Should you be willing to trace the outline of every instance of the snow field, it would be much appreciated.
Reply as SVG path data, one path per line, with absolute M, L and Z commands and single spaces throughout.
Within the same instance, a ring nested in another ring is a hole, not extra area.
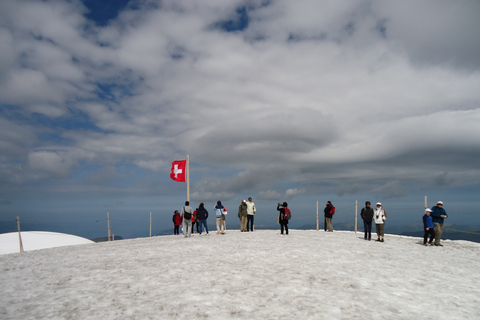
M 0 256 L 0 276 L 3 292 L 0 298 L 0 318 L 8 319 L 212 319 L 480 319 L 480 244 L 464 241 L 444 241 L 445 247 L 423 247 L 420 238 L 386 235 L 386 243 L 363 240 L 363 233 L 290 230 L 290 235 L 284 237 L 274 230 L 260 230 L 249 234 L 230 229 L 225 235 L 212 234 L 208 237 L 163 236 L 56 248 Z

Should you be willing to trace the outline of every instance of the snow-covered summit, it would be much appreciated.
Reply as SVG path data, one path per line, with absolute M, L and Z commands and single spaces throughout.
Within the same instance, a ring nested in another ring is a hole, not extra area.
M 444 241 L 445 247 L 424 247 L 420 238 L 386 235 L 386 242 L 364 241 L 362 233 L 289 230 L 291 235 L 283 236 L 272 230 L 264 230 L 247 233 L 231 230 L 226 235 L 194 236 L 190 239 L 179 236 L 164 236 L 99 243 L 93 245 L 62 247 L 0 256 L 0 280 L 4 288 L 0 300 L 0 317 L 4 319 L 194 319 L 202 318 L 220 319 L 478 319 L 480 315 L 480 244 L 464 241 Z

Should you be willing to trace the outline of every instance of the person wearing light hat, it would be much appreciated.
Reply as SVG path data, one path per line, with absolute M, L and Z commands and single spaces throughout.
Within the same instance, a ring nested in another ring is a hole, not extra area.
M 385 211 L 380 202 L 376 202 L 376 208 L 374 212 L 374 219 L 376 227 L 376 231 L 378 239 L 375 241 L 384 242 L 384 229 L 385 221 L 387 217 L 386 211 Z
M 432 212 L 431 214 L 434 226 L 435 234 L 435 240 L 434 245 L 437 246 L 443 246 L 440 242 L 441 237 L 443 233 L 444 223 L 444 218 L 447 218 L 448 216 L 444 208 L 443 207 L 443 203 L 442 201 L 438 201 L 436 205 L 431 208 Z
M 428 208 L 426 209 L 425 210 L 425 215 L 423 216 L 424 232 L 424 240 L 423 244 L 428 247 L 428 244 L 433 245 L 433 241 L 435 237 L 435 232 L 434 228 L 433 219 L 431 215 L 432 210 Z M 427 245 L 427 240 L 429 235 L 430 235 L 430 239 Z
M 240 220 L 240 228 L 241 232 L 246 232 L 247 230 L 247 218 L 248 220 L 247 207 L 246 201 L 244 198 L 241 202 L 241 204 L 238 209 L 238 216 Z

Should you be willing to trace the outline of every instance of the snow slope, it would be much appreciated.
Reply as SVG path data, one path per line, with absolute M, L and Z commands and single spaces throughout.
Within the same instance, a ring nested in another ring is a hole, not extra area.
M 205 237 L 164 236 L 99 243 L 93 245 L 62 247 L 0 256 L 0 282 L 3 288 L 0 297 L 0 319 L 239 319 L 480 319 L 480 244 L 464 241 L 444 241 L 445 247 L 423 247 L 420 238 L 386 235 L 386 243 L 364 241 L 362 233 L 291 230 L 290 236 L 283 236 L 272 230 L 262 230 L 251 233 L 241 233 L 237 230 L 231 230 L 225 235 L 213 235 Z
M 28 251 L 64 246 L 94 243 L 94 242 L 88 239 L 74 235 L 54 232 L 34 231 L 29 231 L 25 232 L 21 232 L 22 243 L 24 251 Z M 18 232 L 12 232 L 10 233 L 0 234 L 0 254 L 16 253 L 20 251 L 19 236 Z

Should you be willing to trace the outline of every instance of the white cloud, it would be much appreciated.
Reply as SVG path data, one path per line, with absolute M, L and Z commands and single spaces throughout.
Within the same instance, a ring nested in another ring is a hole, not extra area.
M 76 164 L 69 156 L 63 152 L 39 151 L 35 152 L 31 152 L 28 157 L 30 169 L 32 170 L 34 174 L 39 176 L 46 175 L 51 178 L 64 178 L 68 176 L 71 172 L 72 167 Z
M 6 47 L 1 53 L 0 97 L 2 122 L 15 130 L 26 127 L 30 133 L 16 137 L 20 149 L 6 139 L 2 140 L 4 168 L 24 163 L 41 176 L 67 178 L 75 168 L 105 166 L 90 181 L 97 184 L 106 181 L 117 165 L 128 165 L 165 173 L 172 158 L 189 154 L 201 176 L 192 185 L 192 198 L 214 200 L 241 197 L 242 192 L 257 192 L 262 199 L 292 198 L 300 194 L 311 194 L 324 187 L 340 194 L 358 193 L 366 179 L 375 185 L 370 189 L 397 197 L 408 193 L 409 185 L 425 185 L 441 172 L 453 172 L 462 177 L 476 177 L 478 173 L 478 117 L 480 75 L 474 49 L 479 46 L 475 2 L 425 2 L 419 5 L 365 1 L 302 1 L 302 5 L 289 1 L 264 2 L 260 1 L 210 2 L 166 1 L 160 6 L 128 7 L 106 27 L 96 27 L 84 17 L 85 8 L 79 2 L 49 1 L 6 1 L 0 5 L 3 24 L 0 33 Z M 235 17 L 237 6 L 246 6 L 250 18 L 248 28 L 240 32 L 226 32 L 218 29 L 218 23 Z M 459 14 L 447 14 L 451 10 Z

